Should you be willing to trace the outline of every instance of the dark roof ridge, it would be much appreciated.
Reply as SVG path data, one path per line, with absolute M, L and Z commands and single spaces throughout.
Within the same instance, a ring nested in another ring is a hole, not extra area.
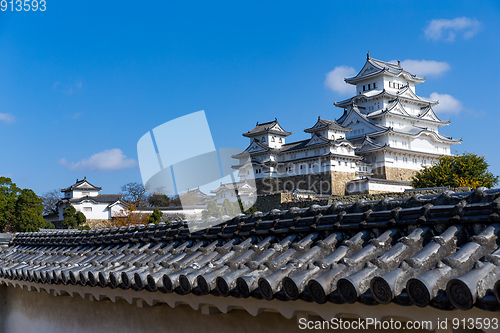
M 274 210 L 267 213 L 257 212 L 250 215 L 241 215 L 234 217 L 224 217 L 217 219 L 186 221 L 146 226 L 153 229 L 169 228 L 173 233 L 172 238 L 180 237 L 188 239 L 195 239 L 212 234 L 216 237 L 226 238 L 232 236 L 245 224 L 257 221 L 274 221 L 278 218 L 289 219 L 313 217 L 320 219 L 326 215 L 337 220 L 341 216 L 349 216 L 359 221 L 353 225 L 348 225 L 350 229 L 360 229 L 359 223 L 363 221 L 362 217 L 358 215 L 367 211 L 376 212 L 391 211 L 395 209 L 401 211 L 422 208 L 427 205 L 436 206 L 455 206 L 462 202 L 468 204 L 491 203 L 500 197 L 500 189 L 489 190 L 485 188 L 479 188 L 473 191 L 457 193 L 450 191 L 439 194 L 425 195 L 417 193 L 410 197 L 395 199 L 388 197 L 380 200 L 370 201 L 360 200 L 355 203 L 346 203 L 335 202 L 331 205 L 324 206 L 314 205 L 304 208 L 293 207 L 287 210 L 281 211 Z M 39 236 L 39 233 L 17 233 L 13 239 L 14 243 L 23 238 Z M 146 227 L 141 225 L 117 229 L 127 233 L 133 232 L 138 228 Z M 404 224 L 417 224 L 416 220 L 411 221 L 404 221 Z M 230 233 L 219 233 L 227 227 L 227 231 L 235 229 Z M 75 232 L 82 237 L 88 232 Z M 308 230 L 312 226 L 312 222 L 304 226 Z M 370 227 L 375 228 L 383 226 L 372 225 L 363 227 Z M 188 227 L 198 231 L 190 233 Z M 266 229 L 263 234 L 273 233 Z M 121 238 L 125 243 L 131 240 Z M 448 221 L 440 221 L 440 223 L 452 223 Z M 398 221 L 394 220 L 394 225 L 398 225 Z M 103 233 L 102 229 L 95 232 Z M 44 235 L 50 234 L 44 231 Z M 342 223 L 336 226 L 340 227 Z

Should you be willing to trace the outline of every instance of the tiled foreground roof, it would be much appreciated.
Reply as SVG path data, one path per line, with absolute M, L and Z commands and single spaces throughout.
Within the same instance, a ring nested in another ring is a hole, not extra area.
M 431 196 L 416 195 L 406 199 L 386 199 L 372 202 L 360 201 L 354 204 L 319 206 L 234 217 L 208 229 L 192 230 L 217 221 L 212 220 L 153 225 L 79 232 L 17 233 L 0 255 L 0 278 L 4 280 L 22 280 L 40 284 L 69 284 L 95 287 L 145 290 L 154 293 L 168 293 L 204 295 L 210 294 L 222 297 L 257 298 L 314 302 L 385 304 L 392 302 L 402 305 L 430 306 L 442 309 L 468 309 L 472 307 L 494 311 L 500 310 L 500 252 L 496 238 L 500 232 L 500 190 L 480 189 L 473 192 L 459 193 L 448 192 Z

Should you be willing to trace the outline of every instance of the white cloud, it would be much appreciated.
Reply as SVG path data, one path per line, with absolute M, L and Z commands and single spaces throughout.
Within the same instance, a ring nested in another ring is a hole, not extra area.
M 457 114 L 464 109 L 461 102 L 452 96 L 448 94 L 441 94 L 434 92 L 428 97 L 432 100 L 439 100 L 439 104 L 433 107 L 433 108 L 436 113 L 445 114 L 445 113 L 450 114 Z
M 355 93 L 355 87 L 344 82 L 344 78 L 352 77 L 357 74 L 356 70 L 354 68 L 346 66 L 337 66 L 333 70 L 326 74 L 326 78 L 324 82 L 325 86 L 330 89 L 338 93 L 343 94 L 351 94 Z
M 476 35 L 480 31 L 481 24 L 478 20 L 465 17 L 457 18 L 451 20 L 447 19 L 438 19 L 430 21 L 429 24 L 424 31 L 426 38 L 434 41 L 443 40 L 443 39 L 450 42 L 454 41 L 457 34 L 462 34 L 463 39 L 468 39 Z
M 441 62 L 433 60 L 414 60 L 409 59 L 401 61 L 401 66 L 407 71 L 413 74 L 420 76 L 432 76 L 432 75 L 436 76 L 441 74 L 451 69 L 450 65 L 446 62 Z M 391 63 L 397 63 L 396 59 L 391 61 Z
M 115 147 L 114 149 L 106 150 L 95 154 L 88 158 L 83 159 L 77 162 L 68 162 L 65 158 L 61 158 L 58 163 L 71 170 L 78 171 L 114 171 L 129 168 L 133 168 L 137 166 L 137 161 L 131 158 L 127 158 L 121 150 Z
M 15 122 L 15 118 L 12 114 L 6 113 L 0 113 L 0 121 L 4 122 L 5 123 L 10 124 Z

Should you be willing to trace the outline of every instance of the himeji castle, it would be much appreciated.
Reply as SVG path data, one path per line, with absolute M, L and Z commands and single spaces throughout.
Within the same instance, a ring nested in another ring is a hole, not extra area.
M 399 61 L 395 64 L 371 58 L 369 52 L 364 65 L 355 77 L 346 78 L 345 82 L 356 87 L 356 96 L 333 104 L 343 109 L 343 113 L 337 120 L 329 120 L 319 117 L 314 125 L 303 131 L 311 135 L 309 139 L 293 142 L 285 142 L 291 133 L 282 128 L 277 119 L 264 123 L 257 123 L 256 127 L 242 135 L 250 139 L 250 145 L 243 153 L 233 156 L 241 162 L 233 167 L 239 170 L 240 179 L 245 180 L 253 174 L 259 194 L 279 191 L 312 190 L 320 194 L 327 194 L 401 192 L 411 187 L 410 181 L 415 172 L 423 167 L 432 165 L 440 155 L 449 155 L 451 146 L 460 143 L 461 139 L 455 139 L 439 134 L 439 128 L 450 124 L 451 122 L 440 120 L 432 108 L 440 102 L 417 96 L 415 85 L 425 82 L 425 78 L 414 75 L 403 69 Z

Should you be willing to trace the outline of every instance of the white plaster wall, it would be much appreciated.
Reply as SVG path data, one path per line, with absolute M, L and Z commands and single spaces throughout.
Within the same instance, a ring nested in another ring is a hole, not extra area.
M 85 202 L 84 200 L 84 202 L 77 204 L 73 205 L 77 211 L 81 211 L 86 217 L 88 219 L 110 219 L 111 217 L 110 211 L 106 208 L 109 204 L 105 203 L 101 204 L 101 203 L 98 204 L 90 202 Z M 82 209 L 86 207 L 91 207 L 93 211 L 89 212 L 88 212 Z
M 87 195 L 91 197 L 96 196 L 98 195 L 98 191 L 85 191 L 75 190 L 71 193 L 73 193 L 72 198 L 79 198 Z M 86 193 L 85 195 L 82 193 Z

